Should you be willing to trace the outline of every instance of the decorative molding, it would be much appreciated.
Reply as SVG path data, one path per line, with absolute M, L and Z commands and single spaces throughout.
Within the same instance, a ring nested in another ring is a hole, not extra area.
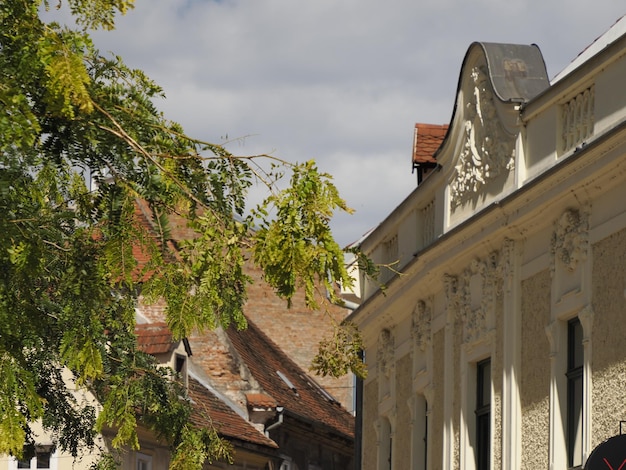
M 474 259 L 463 273 L 461 287 L 461 306 L 458 312 L 464 323 L 464 330 L 463 341 L 467 344 L 478 342 L 488 333 L 491 328 L 489 318 L 494 309 L 499 277 L 498 252 L 492 252 L 486 260 Z
M 594 314 L 593 307 L 590 305 L 586 305 L 578 314 L 578 319 L 580 320 L 583 331 L 583 344 L 588 343 L 591 339 L 591 335 L 592 331 Z
M 586 259 L 588 246 L 588 214 L 577 209 L 570 208 L 563 213 L 555 223 L 555 227 L 552 239 L 552 244 L 551 251 L 552 255 L 551 272 L 553 276 L 558 265 L 562 265 L 570 274 L 577 269 L 579 263 Z
M 561 151 L 564 153 L 582 143 L 593 134 L 594 125 L 595 87 L 592 85 L 572 98 L 561 106 Z
M 379 333 L 377 356 L 377 361 L 379 374 L 381 374 L 388 379 L 391 377 L 391 373 L 394 366 L 394 339 L 389 329 L 384 329 Z
M 554 359 L 557 355 L 559 350 L 560 334 L 559 322 L 556 320 L 545 326 L 545 332 L 547 337 L 549 341 L 550 349 L 550 357 Z
M 423 352 L 427 350 L 431 343 L 431 325 L 432 319 L 431 310 L 425 301 L 419 300 L 414 309 L 412 317 L 412 325 L 411 336 L 416 347 Z
M 446 301 L 448 308 L 458 307 L 459 301 L 459 296 L 458 281 L 457 277 L 449 274 L 444 274 L 443 280 L 444 286 L 444 290 Z
M 473 83 L 473 93 L 465 107 L 464 141 L 458 162 L 455 167 L 456 177 L 450 186 L 452 209 L 458 207 L 477 193 L 481 187 L 497 177 L 505 171 L 510 171 L 514 169 L 515 159 L 515 137 L 506 132 L 498 117 L 493 94 L 485 66 L 473 68 L 471 75 Z

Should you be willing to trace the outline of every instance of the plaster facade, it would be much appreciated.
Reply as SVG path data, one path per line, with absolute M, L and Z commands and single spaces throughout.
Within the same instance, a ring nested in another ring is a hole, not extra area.
M 369 374 L 363 388 L 361 469 L 368 470 L 413 469 L 441 470 L 580 469 L 596 445 L 619 432 L 619 421 L 626 419 L 626 269 L 626 92 L 626 16 L 578 57 L 566 71 L 549 81 L 538 46 L 472 43 L 462 64 L 453 116 L 444 139 L 433 157 L 438 165 L 394 211 L 360 243 L 360 249 L 381 265 L 393 265 L 397 273 L 383 268 L 378 281 L 360 277 L 360 306 L 350 317 L 362 331 Z M 379 282 L 387 285 L 383 295 Z

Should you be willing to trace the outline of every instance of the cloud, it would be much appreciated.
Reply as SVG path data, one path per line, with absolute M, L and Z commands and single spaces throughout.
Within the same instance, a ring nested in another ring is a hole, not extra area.
M 339 216 L 332 224 L 340 244 L 348 244 L 382 221 L 415 187 L 410 161 L 414 122 L 445 123 L 450 121 L 461 64 L 466 51 L 473 41 L 539 44 L 551 77 L 563 68 L 581 51 L 626 12 L 621 0 L 596 0 L 591 11 L 587 0 L 518 1 L 404 0 L 316 0 L 221 0 L 137 0 L 135 10 L 119 20 L 117 31 L 96 34 L 96 42 L 100 49 L 118 52 L 130 66 L 141 68 L 164 87 L 168 99 L 159 105 L 171 119 L 180 122 L 191 135 L 219 143 L 225 136 L 234 140 L 227 146 L 237 154 L 269 153 L 295 162 L 316 158 L 321 169 L 332 174 L 341 194 L 358 212 L 352 217 Z

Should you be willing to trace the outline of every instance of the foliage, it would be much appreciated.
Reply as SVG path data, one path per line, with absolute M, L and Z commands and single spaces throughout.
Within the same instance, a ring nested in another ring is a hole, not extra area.
M 318 354 L 314 358 L 311 369 L 322 376 L 328 376 L 339 377 L 346 374 L 351 371 L 359 378 L 365 379 L 367 375 L 367 371 L 360 355 L 363 348 L 362 339 L 359 331 L 354 323 L 346 322 L 335 326 L 335 331 L 332 337 L 321 341 Z
M 159 369 L 151 357 L 138 351 L 134 333 L 137 296 L 167 300 L 166 319 L 177 339 L 197 329 L 246 324 L 242 309 L 249 280 L 242 270 L 248 254 L 264 269 L 266 280 L 288 301 L 298 288 L 305 288 L 308 304 L 317 306 L 316 288 L 351 282 L 343 266 L 343 254 L 331 236 L 329 222 L 334 210 L 348 210 L 327 175 L 320 174 L 312 161 L 299 165 L 276 160 L 281 171 L 291 171 L 291 186 L 278 192 L 274 174 L 263 172 L 255 157 L 236 157 L 222 147 L 187 137 L 179 125 L 165 119 L 154 104 L 163 91 L 142 72 L 127 67 L 119 57 L 104 57 L 94 48 L 88 32 L 94 28 L 113 29 L 115 16 L 132 8 L 133 0 L 66 0 L 76 25 L 72 27 L 42 21 L 41 10 L 58 6 L 45 0 L 6 0 L 0 3 L 0 417 L 0 453 L 21 454 L 24 444 L 34 443 L 30 424 L 39 418 L 61 448 L 76 456 L 83 446 L 93 446 L 95 433 L 108 426 L 116 430 L 112 445 L 138 447 L 137 426 L 143 425 L 169 442 L 173 451 L 172 468 L 199 469 L 205 460 L 225 459 L 229 449 L 213 429 L 195 428 L 189 421 L 190 406 L 176 381 Z M 269 185 L 272 195 L 247 216 L 247 188 L 258 182 Z M 69 379 L 99 400 L 100 412 L 82 403 L 68 387 Z M 343 350 L 348 365 L 333 362 L 327 366 L 340 371 L 362 367 L 353 358 L 354 348 Z M 173 240 L 173 219 L 196 234 L 185 241 Z M 98 468 L 112 468 L 115 460 L 106 456 Z M 147 208 L 142 214 L 137 201 Z

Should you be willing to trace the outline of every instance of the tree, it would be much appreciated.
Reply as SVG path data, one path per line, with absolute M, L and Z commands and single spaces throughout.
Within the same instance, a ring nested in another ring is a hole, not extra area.
M 244 305 L 248 280 L 242 269 L 247 255 L 264 269 L 265 278 L 287 302 L 302 287 L 312 308 L 318 306 L 317 286 L 334 294 L 334 283 L 351 284 L 343 263 L 343 253 L 330 234 L 329 222 L 335 209 L 349 211 L 328 175 L 320 173 L 313 162 L 294 164 L 264 156 L 235 157 L 223 147 L 188 137 L 178 124 L 168 121 L 153 104 L 163 91 L 142 72 L 127 67 L 119 57 L 104 57 L 94 48 L 88 32 L 98 28 L 113 29 L 115 16 L 132 8 L 133 0 L 66 0 L 76 24 L 72 27 L 42 21 L 39 10 L 57 7 L 46 0 L 4 0 L 0 5 L 0 412 L 0 452 L 21 455 L 25 444 L 32 444 L 31 423 L 39 418 L 61 447 L 75 455 L 81 447 L 93 445 L 94 433 L 109 425 L 117 430 L 113 445 L 138 447 L 136 428 L 139 423 L 167 440 L 173 449 L 172 468 L 200 468 L 205 459 L 227 458 L 229 449 L 213 430 L 193 428 L 188 419 L 190 408 L 174 381 L 156 365 L 152 358 L 136 349 L 134 309 L 139 295 L 167 300 L 167 322 L 176 338 L 183 338 L 193 330 L 232 324 L 245 328 Z M 314 366 L 324 373 L 336 374 L 350 367 L 363 374 L 362 364 L 355 358 L 359 348 L 358 332 L 339 328 L 344 341 L 328 344 Z M 77 385 L 93 392 L 100 401 L 101 411 L 76 403 L 62 374 L 69 370 Z M 169 233 L 169 217 L 184 217 L 197 236 L 173 246 Z M 267 200 L 250 211 L 246 209 L 247 188 L 259 182 L 273 190 Z M 136 222 L 134 205 L 139 198 L 149 205 L 154 231 Z M 291 185 L 279 191 L 276 184 L 285 171 L 291 173 Z M 150 254 L 148 263 L 139 265 L 133 253 L 137 249 Z M 264 171 L 257 160 L 272 160 L 271 170 Z

